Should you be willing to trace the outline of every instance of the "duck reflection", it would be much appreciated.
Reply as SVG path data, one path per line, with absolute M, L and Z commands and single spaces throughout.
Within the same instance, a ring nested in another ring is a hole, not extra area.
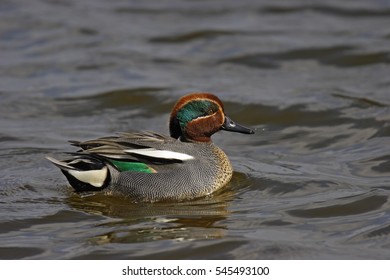
M 194 200 L 178 202 L 138 203 L 134 203 L 125 198 L 104 195 L 98 193 L 91 195 L 82 196 L 75 194 L 68 197 L 67 202 L 74 209 L 85 212 L 90 214 L 108 217 L 103 223 L 97 225 L 97 227 L 106 229 L 104 234 L 100 234 L 89 239 L 89 241 L 95 244 L 118 243 L 134 243 L 147 242 L 161 240 L 169 240 L 184 241 L 206 239 L 216 239 L 225 236 L 226 225 L 222 222 L 229 216 L 229 204 L 235 197 L 238 190 L 249 185 L 249 179 L 244 173 L 234 172 L 232 179 L 226 187 L 221 190 L 206 197 Z

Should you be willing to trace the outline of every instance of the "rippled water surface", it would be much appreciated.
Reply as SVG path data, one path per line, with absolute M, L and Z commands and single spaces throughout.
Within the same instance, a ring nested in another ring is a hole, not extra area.
M 189 1 L 108 1 L 2 0 L 0 7 L 0 259 L 363 259 L 390 259 L 390 1 Z M 223 190 L 209 197 L 180 203 L 133 204 L 124 199 L 99 195 L 83 196 L 73 193 L 60 171 L 44 158 L 73 150 L 66 140 L 85 140 L 131 129 L 146 129 L 167 133 L 167 120 L 170 109 L 179 96 L 192 91 L 212 91 L 225 102 L 225 110 L 232 119 L 257 129 L 256 135 L 233 135 L 222 131 L 213 139 L 229 156 L 236 171 L 230 184 Z

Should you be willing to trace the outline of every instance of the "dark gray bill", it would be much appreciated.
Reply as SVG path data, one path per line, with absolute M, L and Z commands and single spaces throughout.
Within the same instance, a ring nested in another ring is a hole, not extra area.
M 253 134 L 255 133 L 253 129 L 248 128 L 232 121 L 229 117 L 225 116 L 225 120 L 224 123 L 221 128 L 223 130 L 235 132 L 247 134 Z

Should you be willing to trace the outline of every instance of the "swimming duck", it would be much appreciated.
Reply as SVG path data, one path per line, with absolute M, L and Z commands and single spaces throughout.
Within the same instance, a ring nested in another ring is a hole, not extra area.
M 232 177 L 233 170 L 227 155 L 211 141 L 211 136 L 220 130 L 249 134 L 253 134 L 254 130 L 238 124 L 225 115 L 223 105 L 218 97 L 210 93 L 192 93 L 180 98 L 174 106 L 170 115 L 169 124 L 170 137 L 149 131 L 139 132 L 126 132 L 113 136 L 100 138 L 83 142 L 71 141 L 72 145 L 82 149 L 70 154 L 72 158 L 61 161 L 50 157 L 46 157 L 60 169 L 76 192 L 93 191 L 103 191 L 108 194 L 126 196 L 136 201 L 186 200 L 208 195 L 226 185 Z

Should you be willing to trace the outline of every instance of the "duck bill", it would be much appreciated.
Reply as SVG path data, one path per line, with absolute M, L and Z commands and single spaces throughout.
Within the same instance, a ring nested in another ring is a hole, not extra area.
M 236 132 L 246 134 L 253 134 L 255 133 L 253 129 L 243 126 L 231 120 L 229 117 L 225 116 L 225 120 L 224 123 L 221 128 L 223 130 L 234 132 Z

